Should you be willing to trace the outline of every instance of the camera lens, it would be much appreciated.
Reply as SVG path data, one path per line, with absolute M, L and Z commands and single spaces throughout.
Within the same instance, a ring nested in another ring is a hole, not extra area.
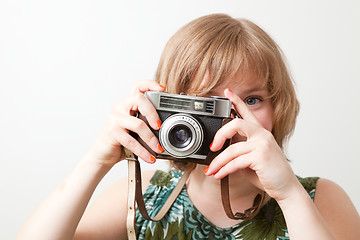
M 177 125 L 170 130 L 169 135 L 169 140 L 172 145 L 178 148 L 183 148 L 187 146 L 188 146 L 192 139 L 192 136 L 191 131 L 187 126 L 183 125 Z
M 200 123 L 197 119 L 190 115 L 185 113 L 178 113 L 170 116 L 164 121 L 159 131 L 159 140 L 161 145 L 167 153 L 174 157 L 179 158 L 185 158 L 194 154 L 196 154 L 202 145 L 204 137 L 203 129 Z

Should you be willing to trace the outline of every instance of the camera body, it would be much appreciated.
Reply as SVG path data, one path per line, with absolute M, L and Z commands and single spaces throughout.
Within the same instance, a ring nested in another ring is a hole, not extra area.
M 161 92 L 148 91 L 144 94 L 152 103 L 156 109 L 162 123 L 161 129 L 157 130 L 150 128 L 159 140 L 160 144 L 165 150 L 162 154 L 158 154 L 153 151 L 137 136 L 135 136 L 138 141 L 157 158 L 195 163 L 208 165 L 214 157 L 230 144 L 230 139 L 226 142 L 221 150 L 215 153 L 210 151 L 209 147 L 218 129 L 231 120 L 231 103 L 228 99 L 221 97 L 201 97 Z M 140 114 L 138 116 L 148 124 L 144 116 Z

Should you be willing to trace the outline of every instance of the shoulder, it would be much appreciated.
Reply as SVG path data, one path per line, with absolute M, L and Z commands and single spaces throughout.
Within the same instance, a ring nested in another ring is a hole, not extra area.
M 317 185 L 317 191 L 315 201 L 320 201 L 324 199 L 324 197 L 328 198 L 329 197 L 333 197 L 338 198 L 340 197 L 345 198 L 343 197 L 347 198 L 347 196 L 345 192 L 339 185 L 332 181 L 324 178 L 320 178 Z
M 97 237 L 101 236 L 101 239 L 126 239 L 126 227 L 127 205 L 128 183 L 127 176 L 115 183 L 99 195 L 94 201 L 86 210 L 78 226 L 74 239 L 100 239 Z M 154 174 L 154 171 L 144 171 L 142 174 L 142 185 L 143 193 L 148 186 L 150 181 Z
M 128 178 L 126 177 L 120 180 L 112 185 L 102 193 L 99 197 L 99 199 L 103 198 L 107 198 L 111 199 L 115 197 L 121 198 L 122 202 L 127 202 L 127 199 L 123 197 L 126 196 L 127 198 L 128 182 Z M 149 184 L 151 180 L 157 171 L 145 171 L 141 173 L 142 186 L 142 190 L 144 193 Z
M 317 204 L 318 208 L 327 208 L 331 206 L 334 207 L 333 204 L 339 205 L 343 203 L 345 203 L 350 207 L 355 208 L 350 199 L 346 193 L 339 185 L 332 181 L 327 179 L 321 178 L 320 178 L 317 183 L 315 199 L 314 200 L 316 206 Z
M 314 202 L 317 208 L 325 221 L 336 236 L 340 239 L 360 239 L 360 218 L 358 213 L 355 207 L 349 197 L 343 189 L 337 184 L 327 179 L 320 178 L 317 182 L 316 191 Z

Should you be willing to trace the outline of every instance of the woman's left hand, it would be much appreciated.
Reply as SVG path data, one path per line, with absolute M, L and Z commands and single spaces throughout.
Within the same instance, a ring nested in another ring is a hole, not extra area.
M 210 150 L 215 151 L 220 150 L 226 139 L 232 138 L 237 134 L 243 137 L 247 137 L 245 141 L 240 141 L 232 144 L 228 147 L 213 160 L 205 174 L 209 176 L 213 174 L 216 179 L 220 179 L 234 172 L 241 171 L 249 181 L 257 187 L 266 191 L 268 195 L 278 201 L 286 199 L 291 193 L 295 186 L 299 184 L 291 168 L 287 159 L 271 133 L 262 126 L 240 97 L 233 93 L 228 88 L 224 92 L 226 97 L 231 101 L 236 111 L 240 114 L 242 118 L 236 118 L 231 121 L 218 130 L 214 138 Z

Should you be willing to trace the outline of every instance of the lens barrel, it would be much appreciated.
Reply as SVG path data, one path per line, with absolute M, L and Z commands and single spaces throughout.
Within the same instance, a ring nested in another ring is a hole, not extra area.
M 183 113 L 180 113 L 169 116 L 163 123 L 159 132 L 159 140 L 162 147 L 172 156 L 178 158 L 184 158 L 193 154 L 197 152 L 200 148 L 202 144 L 204 137 L 204 132 L 202 127 L 198 120 L 192 116 L 188 114 Z

